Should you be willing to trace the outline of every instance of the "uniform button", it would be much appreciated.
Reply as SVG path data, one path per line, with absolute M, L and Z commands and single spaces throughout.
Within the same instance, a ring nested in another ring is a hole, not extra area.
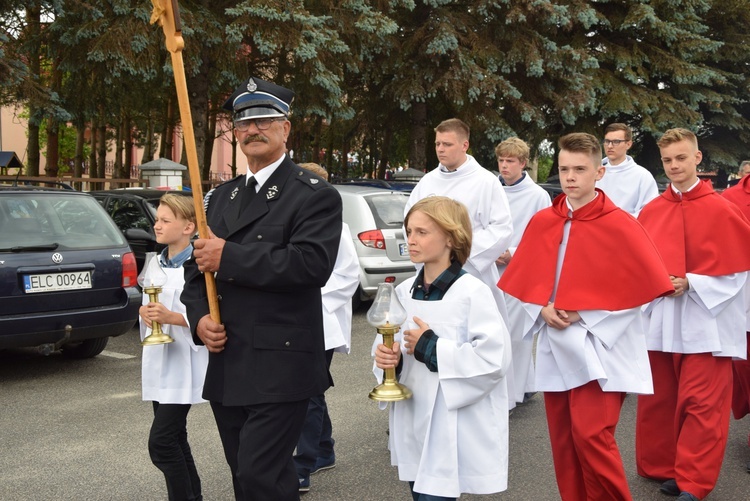
M 288 341 L 286 341 L 285 344 L 286 347 L 288 347 L 292 344 Z
M 304 173 L 300 171 L 299 173 L 298 171 L 298 176 L 302 176 L 303 174 Z
M 217 298 L 220 302 L 222 299 L 223 299 L 221 295 L 218 295 Z
M 257 238 L 258 240 L 262 240 L 263 238 L 263 236 L 262 235 L 258 235 Z

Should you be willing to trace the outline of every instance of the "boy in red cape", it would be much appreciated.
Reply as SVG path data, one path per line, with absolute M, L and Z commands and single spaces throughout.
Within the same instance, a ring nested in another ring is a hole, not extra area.
M 732 412 L 736 421 L 750 413 L 750 342 L 748 342 L 748 359 L 742 360 L 733 360 Z M 736 185 L 722 192 L 723 197 L 737 205 L 750 222 L 750 161 L 744 161 L 740 167 L 743 176 Z M 747 339 L 750 341 L 750 279 L 745 288 L 747 318 L 746 323 Z M 750 460 L 745 467 L 750 474 Z M 750 447 L 750 437 L 748 437 L 748 444 Z
M 507 293 L 522 301 L 527 314 L 526 336 L 539 335 L 537 343 L 535 389 L 543 392 L 558 487 L 563 501 L 598 500 L 631 500 L 631 496 L 615 437 L 615 430 L 626 392 L 649 393 L 653 392 L 639 307 L 658 297 L 674 291 L 663 263 L 652 241 L 634 218 L 616 206 L 595 184 L 606 173 L 601 161 L 601 146 L 591 134 L 573 133 L 559 139 L 559 172 L 564 194 L 556 198 L 552 207 L 540 211 L 531 220 L 513 257 L 498 285 Z
M 663 481 L 660 491 L 677 496 L 679 501 L 692 501 L 704 498 L 714 487 L 719 475 L 728 434 L 732 379 L 732 357 L 745 358 L 747 354 L 746 344 L 744 291 L 750 260 L 746 247 L 750 239 L 750 225 L 737 207 L 716 194 L 709 182 L 700 182 L 696 169 L 702 158 L 695 134 L 685 129 L 678 128 L 666 131 L 658 142 L 665 172 L 671 183 L 665 192 L 644 207 L 638 218 L 661 253 L 675 289 L 673 296 L 654 300 L 644 311 L 648 349 L 654 383 L 654 395 L 639 397 L 636 427 L 636 460 L 639 475 Z

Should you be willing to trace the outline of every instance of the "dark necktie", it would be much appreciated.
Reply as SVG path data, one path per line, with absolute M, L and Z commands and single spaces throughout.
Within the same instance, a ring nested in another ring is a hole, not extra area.
M 258 183 L 255 177 L 251 177 L 246 184 L 246 186 L 242 193 L 240 214 L 242 214 L 249 205 L 256 192 L 255 188 Z

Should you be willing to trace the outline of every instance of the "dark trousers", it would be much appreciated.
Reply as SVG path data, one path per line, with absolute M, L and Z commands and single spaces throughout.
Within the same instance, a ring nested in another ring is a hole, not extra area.
M 166 482 L 169 501 L 202 500 L 201 483 L 187 439 L 186 421 L 191 405 L 187 404 L 163 404 L 153 401 L 154 418 L 150 432 L 148 446 L 150 456 L 154 465 L 163 472 Z
M 334 454 L 334 441 L 332 437 L 332 426 L 324 393 L 310 398 L 305 420 L 297 446 L 297 453 L 294 458 L 297 474 L 302 477 L 308 476 L 314 467 L 318 458 L 328 458 Z M 326 350 L 327 367 L 330 369 L 333 354 L 333 350 Z
M 299 483 L 292 456 L 303 425 L 308 405 L 308 398 L 300 401 L 290 402 L 257 404 L 245 406 L 225 406 L 217 402 L 210 402 L 224 449 L 226 459 L 232 474 L 236 501 L 295 501 L 299 499 Z

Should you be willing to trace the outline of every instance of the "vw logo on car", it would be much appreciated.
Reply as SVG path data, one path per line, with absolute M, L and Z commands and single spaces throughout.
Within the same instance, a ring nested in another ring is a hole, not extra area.
M 63 257 L 62 254 L 58 253 L 54 253 L 52 256 L 52 260 L 54 263 L 59 264 L 63 261 Z

